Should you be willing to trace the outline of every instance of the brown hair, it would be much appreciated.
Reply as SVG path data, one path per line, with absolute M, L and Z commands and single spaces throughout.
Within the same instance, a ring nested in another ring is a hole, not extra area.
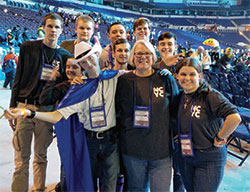
M 77 27 L 79 20 L 82 20 L 84 22 L 91 22 L 93 24 L 93 28 L 94 30 L 95 22 L 94 21 L 90 16 L 86 15 L 81 15 L 76 18 L 75 26 Z
M 140 17 L 142 18 L 139 18 L 134 22 L 133 27 L 133 31 L 135 31 L 137 27 L 143 24 L 148 24 L 149 28 L 150 29 L 151 29 L 151 25 L 150 20 L 144 17 Z
M 47 25 L 46 24 L 46 21 L 49 19 L 55 20 L 59 20 L 61 23 L 61 27 L 63 27 L 63 22 L 64 24 L 62 17 L 58 14 L 54 12 L 53 12 L 46 14 L 43 19 L 43 26 Z

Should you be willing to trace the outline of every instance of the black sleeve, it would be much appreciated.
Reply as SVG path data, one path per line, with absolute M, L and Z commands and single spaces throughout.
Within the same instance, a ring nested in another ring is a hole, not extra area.
M 173 76 L 172 75 L 168 75 L 167 77 L 167 81 L 166 88 L 168 87 L 169 90 L 166 90 L 171 93 L 170 98 L 170 112 L 171 116 L 175 117 L 177 115 L 179 102 L 179 89 L 175 80 Z
M 48 81 L 44 87 L 40 95 L 39 100 L 40 104 L 43 105 L 52 105 L 56 103 L 58 101 L 62 101 L 60 100 L 64 97 L 68 90 L 70 86 L 70 84 L 67 80 L 60 83 L 56 84 L 56 82 L 52 81 Z
M 214 90 L 209 93 L 207 98 L 208 100 L 209 106 L 212 114 L 214 114 L 218 117 L 220 117 L 224 119 L 229 115 L 231 114 L 238 113 L 237 107 L 229 102 L 220 92 Z
M 26 43 L 24 43 L 21 45 L 19 57 L 18 59 L 18 63 L 17 67 L 14 81 L 12 89 L 11 98 L 9 107 L 12 108 L 16 107 L 17 103 L 17 101 L 19 93 L 19 88 L 20 84 L 19 84 L 21 81 L 23 72 L 24 60 L 25 47 Z

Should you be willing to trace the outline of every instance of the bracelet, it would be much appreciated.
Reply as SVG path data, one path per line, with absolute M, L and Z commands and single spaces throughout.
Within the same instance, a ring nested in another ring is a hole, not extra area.
M 22 114 L 25 118 L 26 114 L 26 109 L 25 108 L 21 108 L 21 116 Z
M 31 115 L 29 116 L 25 116 L 29 119 L 33 119 L 35 117 L 36 113 L 35 111 L 28 109 L 31 111 Z
M 224 139 L 221 139 L 220 136 L 219 138 L 217 134 L 215 137 L 217 141 L 222 142 L 220 141 L 224 141 Z

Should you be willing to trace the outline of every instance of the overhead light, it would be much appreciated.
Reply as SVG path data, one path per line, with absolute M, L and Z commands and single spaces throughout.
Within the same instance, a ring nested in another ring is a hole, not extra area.
M 8 11 L 6 8 L 2 11 L 5 13 L 9 12 Z

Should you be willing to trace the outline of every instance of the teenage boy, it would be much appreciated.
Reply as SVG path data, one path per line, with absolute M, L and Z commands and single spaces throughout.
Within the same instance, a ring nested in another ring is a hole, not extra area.
M 137 42 L 138 39 L 139 40 L 144 40 L 149 41 L 150 32 L 151 28 L 150 20 L 146 18 L 142 17 L 140 18 L 139 18 L 134 22 L 133 27 L 133 34 L 135 37 Z
M 85 15 L 80 15 L 82 16 L 77 17 L 75 25 L 75 31 L 77 35 L 77 39 L 75 40 L 66 40 L 62 42 L 60 46 L 67 50 L 68 51 L 72 54 L 74 54 L 74 48 L 75 44 L 79 43 L 82 41 L 87 42 L 85 43 L 91 44 L 90 41 L 91 38 L 94 32 L 94 28 L 95 24 L 94 20 L 89 16 Z
M 63 28 L 63 20 L 57 13 L 50 13 L 45 15 L 43 21 L 43 29 L 45 32 L 45 37 L 43 40 L 27 41 L 21 45 L 16 74 L 11 95 L 10 108 L 18 107 L 21 108 L 25 107 L 34 111 L 48 111 L 51 106 L 42 106 L 39 102 L 39 96 L 46 82 L 49 78 L 53 70 L 52 67 L 57 68 L 57 75 L 61 77 L 58 81 L 62 80 L 66 78 L 65 71 L 65 63 L 70 54 L 65 49 L 58 47 L 58 40 Z M 28 118 L 18 118 L 16 125 L 13 120 L 9 120 L 9 123 L 14 132 L 13 145 L 15 152 L 15 169 L 12 181 L 11 191 L 28 191 L 29 187 L 29 163 L 31 152 L 31 146 L 32 138 L 34 135 L 34 150 L 33 173 L 34 181 L 32 190 L 37 191 L 44 191 L 45 187 L 47 160 L 47 149 L 51 143 L 53 138 L 52 132 L 53 134 L 52 124 L 39 120 L 28 119 L 33 117 L 32 113 Z
M 113 51 L 115 42 L 119 39 L 125 39 L 126 37 L 126 31 L 124 25 L 120 22 L 115 22 L 110 25 L 107 31 L 108 35 L 107 36 L 111 43 L 104 48 L 99 58 L 99 62 L 100 66 L 101 69 L 106 68 L 113 68 L 115 64 L 114 63 L 114 57 L 112 53 Z
M 173 33 L 169 32 L 163 32 L 158 38 L 157 50 L 159 51 L 161 58 L 161 60 L 157 63 L 155 67 L 158 69 L 162 69 L 166 68 L 167 69 L 173 74 L 175 73 L 175 66 L 182 57 L 178 57 L 182 55 L 182 53 L 174 55 L 178 47 L 176 41 L 177 41 L 176 37 Z

